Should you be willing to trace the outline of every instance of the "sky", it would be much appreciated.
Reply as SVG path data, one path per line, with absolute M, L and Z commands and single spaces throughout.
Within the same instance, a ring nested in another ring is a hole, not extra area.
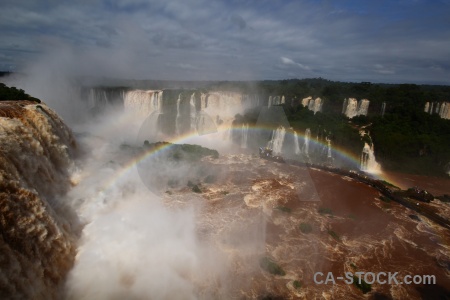
M 133 79 L 192 80 L 250 80 L 304 78 L 323 78 L 342 81 L 365 81 L 395 83 L 429 83 L 450 84 L 450 0 L 406 0 L 392 1 L 344 0 L 340 1 L 300 0 L 234 0 L 224 1 L 202 0 L 147 0 L 88 0 L 72 1 L 0 0 L 0 70 L 24 72 L 38 62 L 51 65 L 74 75 L 97 76 Z

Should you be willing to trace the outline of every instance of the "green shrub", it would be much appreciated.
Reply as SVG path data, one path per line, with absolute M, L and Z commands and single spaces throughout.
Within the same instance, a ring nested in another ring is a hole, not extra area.
M 332 215 L 333 213 L 331 209 L 329 208 L 322 207 L 318 209 L 318 212 L 321 214 L 325 214 Z
M 275 209 L 283 212 L 290 213 L 292 212 L 292 209 L 289 208 L 284 206 L 278 206 L 276 207 L 275 208 Z
M 264 270 L 274 275 L 277 275 L 282 276 L 286 275 L 285 271 L 278 265 L 269 258 L 268 257 L 264 257 L 260 259 L 260 267 Z
M 361 278 L 361 283 L 359 283 L 359 278 L 357 276 L 353 275 L 353 284 L 365 294 L 371 291 L 371 284 L 366 283 L 364 280 L 364 279 Z
M 296 279 L 293 283 L 294 288 L 298 289 L 301 288 L 302 285 L 301 282 L 300 282 L 297 280 Z
M 390 199 L 382 195 L 381 197 L 380 195 L 380 200 L 387 203 L 390 203 L 392 201 Z
M 198 185 L 193 185 L 192 187 L 192 191 L 196 193 L 202 193 L 202 192 Z
M 331 230 L 328 230 L 328 234 L 333 237 L 336 241 L 340 241 L 340 239 L 339 235 L 335 232 Z
M 306 234 L 312 232 L 312 226 L 310 224 L 306 223 L 302 223 L 299 225 L 299 229 L 300 229 L 302 233 Z

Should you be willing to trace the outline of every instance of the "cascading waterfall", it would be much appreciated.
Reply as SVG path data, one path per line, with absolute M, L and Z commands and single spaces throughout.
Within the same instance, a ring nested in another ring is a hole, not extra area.
M 176 125 L 176 131 L 178 135 L 181 131 L 180 130 L 180 123 L 179 125 L 181 114 L 180 108 L 181 98 L 181 93 L 180 93 L 177 100 L 177 110 L 176 121 L 175 127 Z
M 353 98 L 348 98 L 350 99 L 345 99 L 344 103 L 346 104 L 345 110 L 345 114 L 348 118 L 352 118 L 356 116 L 357 114 L 358 101 L 357 100 Z
M 327 158 L 332 158 L 331 145 L 331 138 L 330 140 L 327 136 L 326 138 L 327 144 Z
M 286 130 L 283 126 L 279 126 L 276 130 L 273 131 L 272 139 L 269 143 L 273 151 L 273 153 L 279 154 L 282 153 L 282 149 L 284 141 Z
M 107 98 L 106 91 L 102 90 L 98 90 L 93 88 L 91 90 L 90 88 L 88 102 L 89 109 L 104 107 L 108 104 L 108 100 Z
M 370 147 L 368 143 L 365 143 L 361 156 L 360 167 L 361 171 L 364 171 L 370 173 L 377 173 L 381 172 L 381 168 L 380 164 L 376 161 L 374 153 L 374 149 L 373 142 L 371 146 Z
M 296 131 L 294 131 L 294 148 L 295 146 L 294 150 L 296 151 L 294 151 L 296 155 L 299 155 L 301 152 L 299 144 L 298 136 Z
M 386 102 L 384 102 L 382 103 L 381 112 L 381 117 L 384 117 L 386 106 Z
M 147 116 L 154 112 L 160 112 L 163 92 L 161 91 L 156 91 L 150 90 L 146 91 L 142 90 L 133 90 L 126 93 L 124 97 L 124 104 L 125 110 L 131 111 L 143 116 Z
M 72 211 L 61 198 L 71 187 L 70 175 L 67 170 L 72 166 L 72 155 L 77 146 L 70 130 L 56 114 L 43 103 L 38 104 L 30 101 L 0 101 L 0 154 L 1 228 L 2 232 L 0 242 L 2 266 L 0 272 L 1 276 L 0 293 L 2 299 L 60 299 L 58 288 L 71 268 L 76 254 L 75 241 L 78 229 L 77 220 Z
M 241 148 L 247 148 L 247 143 L 248 135 L 249 125 L 247 124 L 242 124 L 241 139 Z
M 348 98 L 350 99 L 345 99 L 343 105 L 343 112 L 348 118 L 352 118 L 356 116 L 362 115 L 366 116 L 368 114 L 368 110 L 370 102 L 369 100 L 365 99 L 363 99 L 359 101 L 354 98 Z
M 369 108 L 370 101 L 366 99 L 363 99 L 359 101 L 358 110 L 357 115 L 362 115 L 367 116 L 368 112 L 368 108 Z
M 309 144 L 311 133 L 311 132 L 310 128 L 307 128 L 305 132 L 305 139 L 303 149 L 303 151 L 307 157 L 309 154 Z
M 424 110 L 427 113 L 432 114 L 437 113 L 441 118 L 446 119 L 450 119 L 450 104 L 447 102 L 441 102 L 443 103 L 435 102 L 431 102 L 430 106 L 430 102 L 426 102 Z
M 427 102 L 425 103 L 424 112 L 429 113 L 430 105 L 430 104 L 431 103 Z
M 197 112 L 196 107 L 195 96 L 195 92 L 191 94 L 190 101 L 190 124 L 191 130 L 195 130 L 196 128 L 196 118 Z

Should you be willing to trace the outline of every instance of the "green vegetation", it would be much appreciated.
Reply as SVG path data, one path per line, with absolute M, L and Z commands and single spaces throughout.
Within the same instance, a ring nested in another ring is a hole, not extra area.
M 332 230 L 329 230 L 327 231 L 329 235 L 335 239 L 335 240 L 339 242 L 340 240 L 340 238 L 338 234 Z
M 286 213 L 291 213 L 292 211 L 292 209 L 284 206 L 279 206 L 275 207 L 275 209 Z
M 386 203 L 390 203 L 392 201 L 390 199 L 385 196 L 381 195 L 379 198 L 380 200 Z
M 300 289 L 302 285 L 300 281 L 296 280 L 293 282 L 293 287 L 297 289 Z
M 306 223 L 301 223 L 299 226 L 300 231 L 305 234 L 311 233 L 312 231 L 312 226 L 310 224 Z
M 352 214 L 349 214 L 348 217 L 349 218 L 353 220 L 356 220 L 356 215 Z
M 264 257 L 260 259 L 260 267 L 264 270 L 274 275 L 277 275 L 282 276 L 286 275 L 285 271 L 277 264 L 269 258 L 268 257 Z
M 219 192 L 223 195 L 228 195 L 229 193 L 229 192 L 224 190 L 224 191 Z
M 34 101 L 39 103 L 42 102 L 38 99 L 30 96 L 31 95 L 26 94 L 24 90 L 20 89 L 18 89 L 15 87 L 8 87 L 4 84 L 0 82 L 0 101 L 7 100 L 27 100 Z
M 163 154 L 167 159 L 174 161 L 181 161 L 194 162 L 198 161 L 204 157 L 210 156 L 216 160 L 219 156 L 218 151 L 197 145 L 185 144 L 173 144 L 166 142 L 161 142 L 151 143 L 150 144 L 148 140 L 144 141 L 144 146 L 147 150 L 160 149 L 164 149 Z
M 332 215 L 333 213 L 331 209 L 329 208 L 324 207 L 320 207 L 318 210 L 319 213 L 323 215 L 325 214 Z
M 359 136 L 357 127 L 371 125 L 366 128 L 370 133 L 375 146 L 375 155 L 385 170 L 390 170 L 428 175 L 435 175 L 446 176 L 445 172 L 450 166 L 450 120 L 441 119 L 438 115 L 425 113 L 424 108 L 426 102 L 442 102 L 450 100 L 450 86 L 403 84 L 374 84 L 369 82 L 351 83 L 330 81 L 320 78 L 270 81 L 248 82 L 219 82 L 211 83 L 208 89 L 232 90 L 247 93 L 259 93 L 263 98 L 269 95 L 284 95 L 287 103 L 283 106 L 291 126 L 298 132 L 303 132 L 307 128 L 311 129 L 312 136 L 318 136 L 323 141 L 324 135 L 331 138 L 333 146 L 345 149 L 349 153 L 357 157 L 360 155 L 365 140 Z M 359 116 L 350 120 L 341 113 L 344 98 L 370 99 L 369 114 L 366 116 Z M 301 105 L 301 99 L 310 96 L 321 97 L 324 102 L 323 111 L 315 114 Z M 384 101 L 386 105 L 385 116 L 381 117 L 381 108 Z
M 191 181 L 189 180 L 187 184 L 188 188 L 189 186 L 193 192 L 198 193 L 202 193 L 202 189 L 201 191 L 199 184 L 195 184 Z
M 366 283 L 363 278 L 359 279 L 357 276 L 353 275 L 353 284 L 365 294 L 371 291 L 371 284 Z M 359 281 L 360 279 L 360 283 Z
M 387 186 L 392 187 L 396 189 L 400 189 L 399 187 L 391 183 L 384 180 L 381 180 L 381 182 Z
M 350 266 L 355 270 L 359 269 L 357 267 L 354 263 L 350 263 Z
M 196 193 L 202 193 L 202 191 L 198 185 L 193 185 L 191 190 Z

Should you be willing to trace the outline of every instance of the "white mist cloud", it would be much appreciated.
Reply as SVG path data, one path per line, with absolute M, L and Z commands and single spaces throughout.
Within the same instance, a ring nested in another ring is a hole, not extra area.
M 222 216 L 220 211 L 210 216 L 204 198 L 192 193 L 186 192 L 169 199 L 155 195 L 143 181 L 136 167 L 129 163 L 140 153 L 136 148 L 121 147 L 124 143 L 133 145 L 136 140 L 140 122 L 132 112 L 108 110 L 97 118 L 76 126 L 80 148 L 85 155 L 77 160 L 73 180 L 76 184 L 63 200 L 73 207 L 84 227 L 79 241 L 75 263 L 67 279 L 64 296 L 69 299 L 228 299 L 248 282 L 244 280 L 237 281 L 233 276 L 232 266 L 240 259 L 248 275 L 258 269 L 258 258 L 265 250 L 265 223 L 263 219 L 246 220 L 244 230 L 242 220 Z M 160 164 L 161 169 L 153 168 L 146 175 L 158 177 L 169 164 Z M 189 168 L 180 162 L 174 172 L 180 176 Z M 233 209 L 228 207 L 225 212 L 234 217 Z
M 281 57 L 282 62 L 287 65 L 294 65 L 300 67 L 302 69 L 306 70 L 310 70 L 310 67 L 304 65 L 300 63 L 298 63 L 289 58 L 285 57 Z

